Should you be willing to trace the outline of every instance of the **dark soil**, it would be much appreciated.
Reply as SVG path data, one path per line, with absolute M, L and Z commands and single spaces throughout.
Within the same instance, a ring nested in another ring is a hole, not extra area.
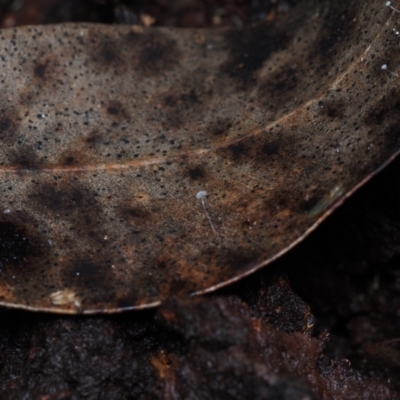
M 210 296 L 188 299 L 171 298 L 157 310 L 96 317 L 64 317 L 11 310 L 0 310 L 0 399 L 52 400 L 83 399 L 235 399 L 400 399 L 400 197 L 400 160 L 397 160 L 352 197 L 303 243 L 269 267 L 231 287 Z M 78 1 L 35 0 L 15 1 L 0 0 L 0 22 L 2 26 L 73 21 L 92 21 L 184 26 L 238 25 L 267 18 L 290 10 L 291 1 L 247 0 L 196 0 L 120 1 L 104 0 Z

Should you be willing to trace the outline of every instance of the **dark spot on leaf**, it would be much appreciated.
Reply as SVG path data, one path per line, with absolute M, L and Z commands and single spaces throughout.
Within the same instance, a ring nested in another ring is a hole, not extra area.
M 195 166 L 197 167 L 191 168 L 188 171 L 189 178 L 193 180 L 197 180 L 205 177 L 205 173 L 204 169 L 199 166 Z
M 88 259 L 84 259 L 82 260 L 74 260 L 74 269 L 71 271 L 73 276 L 77 276 L 77 272 L 82 280 L 89 280 L 96 279 L 99 273 L 99 266 L 95 264 L 92 260 Z
M 389 125 L 384 131 L 384 140 L 386 149 L 391 149 L 399 147 L 400 143 L 400 131 L 398 123 L 397 122 L 392 125 Z
M 171 39 L 166 36 L 157 35 L 157 34 L 148 33 L 143 35 L 140 40 L 141 46 L 138 56 L 138 67 L 143 75 L 148 76 L 155 76 L 169 71 L 179 63 L 181 55 L 177 46 L 175 40 Z
M 195 89 L 191 89 L 188 93 L 184 93 L 179 97 L 181 97 L 181 101 L 185 107 L 187 107 L 191 104 L 195 103 L 199 103 L 199 98 L 196 93 L 196 91 Z
M 195 89 L 191 89 L 190 91 L 176 94 L 169 94 L 165 96 L 163 101 L 164 105 L 175 110 L 177 112 L 192 109 L 190 108 L 197 105 L 201 103 L 199 97 L 197 94 Z
M 7 130 L 11 125 L 11 121 L 10 118 L 6 117 L 0 120 L 0 134 Z
M 338 102 L 333 102 L 327 101 L 323 102 L 321 100 L 318 104 L 321 108 L 321 112 L 327 116 L 332 119 L 340 119 L 344 117 L 345 110 L 345 106 L 342 103 Z
M 291 38 L 291 34 L 285 30 L 281 30 L 266 23 L 263 23 L 251 28 L 247 28 L 229 33 L 226 37 L 227 42 L 230 49 L 230 57 L 221 67 L 222 71 L 238 81 L 243 88 L 255 81 L 255 73 L 261 68 L 266 60 L 276 51 L 285 49 L 290 42 Z
M 221 119 L 219 120 L 218 120 L 212 124 L 207 128 L 207 131 L 211 132 L 212 136 L 222 136 L 223 134 L 227 134 L 232 127 L 232 123 L 227 119 Z
M 23 170 L 35 170 L 39 168 L 41 164 L 40 160 L 37 154 L 33 148 L 27 146 L 23 146 L 17 151 L 16 149 L 12 149 L 9 154 L 10 160 L 13 165 Z
M 9 222 L 0 222 L 0 268 L 8 264 L 15 265 L 19 265 L 24 263 L 26 257 L 30 247 L 31 243 L 24 230 L 17 228 L 13 223 Z
M 262 153 L 268 156 L 274 155 L 278 153 L 280 145 L 278 144 L 280 143 L 267 143 L 263 145 L 261 149 Z
M 264 168 L 268 168 L 273 164 L 278 168 L 282 170 L 286 164 L 291 162 L 297 157 L 300 150 L 298 144 L 296 133 L 291 130 L 285 130 L 285 131 L 277 133 L 270 138 L 266 135 L 265 137 L 260 137 L 255 140 L 248 138 L 245 143 L 251 150 L 251 154 L 249 157 L 254 163 L 255 168 L 259 169 Z
M 329 12 L 326 14 L 325 23 L 321 26 L 323 27 L 318 35 L 320 39 L 315 48 L 315 53 L 312 53 L 312 57 L 319 57 L 324 60 L 325 63 L 330 61 L 333 58 L 337 56 L 337 52 L 336 48 L 340 46 L 344 46 L 356 24 L 356 10 L 352 10 L 358 4 L 342 3 L 339 2 L 329 8 Z
M 398 114 L 393 112 L 393 110 L 400 110 L 400 93 L 397 89 L 392 89 L 383 96 L 379 100 L 372 109 L 368 110 L 364 119 L 365 124 L 368 126 L 372 125 L 376 125 L 380 126 L 384 121 L 389 121 L 395 118 L 397 118 Z
M 85 142 L 89 144 L 92 144 L 100 142 L 102 138 L 100 134 L 98 132 L 94 131 L 95 132 L 92 132 L 86 137 Z
M 178 99 L 174 96 L 170 94 L 166 96 L 165 95 L 164 101 L 164 105 L 168 107 L 176 107 L 178 103 Z
M 90 153 L 89 155 L 88 149 L 91 146 L 85 146 L 87 147 L 77 145 L 77 147 L 69 149 L 59 155 L 57 164 L 67 167 L 82 166 L 86 165 L 91 162 Z
M 110 115 L 115 115 L 119 114 L 119 111 L 117 107 L 113 106 L 109 106 L 107 109 L 107 113 L 112 114 Z
M 244 156 L 248 155 L 249 149 L 244 143 L 240 142 L 238 143 L 232 144 L 228 146 L 228 150 L 231 154 L 231 156 L 235 159 L 239 159 L 243 157 Z
M 106 109 L 107 114 L 114 117 L 115 118 L 121 118 L 125 120 L 129 119 L 129 115 L 124 107 L 121 102 L 117 101 L 113 101 L 108 104 L 108 105 Z
M 195 89 L 188 89 L 187 85 L 183 84 L 175 88 L 171 89 L 166 94 L 162 94 L 160 99 L 165 108 L 162 113 L 163 117 L 163 124 L 165 128 L 178 128 L 185 124 L 190 125 L 191 120 L 196 120 L 203 110 L 202 93 Z
M 297 68 L 290 67 L 288 68 L 284 68 L 278 71 L 271 77 L 260 85 L 258 93 L 258 101 L 273 110 L 278 110 L 284 106 L 288 101 L 292 100 L 293 94 L 299 82 L 298 73 Z
M 80 292 L 81 291 L 84 295 L 87 290 L 91 291 L 95 298 L 99 296 L 103 299 L 104 294 L 107 293 L 107 297 L 112 299 L 115 295 L 115 288 L 112 287 L 111 280 L 112 275 L 111 260 L 107 260 L 106 255 L 105 257 L 94 260 L 89 258 L 73 259 L 70 261 L 70 265 L 62 270 L 65 285 L 73 288 Z
M 4 109 L 0 111 L 0 140 L 4 141 L 5 140 L 9 139 L 11 140 L 15 137 L 18 125 L 16 121 L 16 117 L 13 113 L 6 109 Z
M 105 66 L 115 65 L 115 67 L 120 59 L 118 50 L 119 50 L 118 44 L 114 42 L 110 37 L 105 36 L 100 39 L 100 44 L 98 47 L 98 52 L 97 57 L 101 64 Z
M 126 212 L 130 218 L 137 219 L 148 218 L 150 215 L 149 211 L 142 207 L 137 207 L 133 208 L 130 208 L 126 210 Z
M 271 89 L 276 92 L 290 91 L 294 89 L 296 87 L 298 80 L 297 76 L 297 72 L 295 68 L 289 68 L 287 69 L 282 71 L 277 75 L 275 77 L 275 82 L 271 85 Z
M 386 106 L 379 108 L 375 107 L 367 113 L 367 114 L 364 120 L 366 124 L 371 125 L 369 124 L 376 125 L 381 125 L 385 119 L 386 112 L 388 111 L 388 108 Z
M 45 77 L 46 70 L 48 66 L 47 64 L 39 63 L 34 67 L 34 76 L 41 79 L 44 79 Z
M 130 31 L 129 31 L 125 38 L 125 40 L 130 46 L 134 45 L 135 41 L 137 41 L 140 36 L 141 35 L 137 33 L 132 30 Z
M 44 183 L 39 189 L 30 195 L 30 197 L 50 211 L 64 213 L 68 215 L 74 212 L 79 208 L 86 206 L 90 206 L 90 202 L 83 191 L 77 188 L 72 188 L 67 186 L 63 187 L 58 187 L 49 183 Z
M 216 150 L 216 153 L 224 158 L 229 159 L 232 163 L 247 161 L 252 157 L 251 153 L 252 151 L 252 147 L 242 141 L 239 142 L 231 144 L 225 147 L 222 147 Z
M 104 49 L 102 53 L 102 56 L 104 60 L 107 64 L 109 64 L 113 62 L 117 59 L 117 55 L 115 51 L 110 49 Z
M 75 163 L 76 161 L 74 157 L 70 156 L 68 157 L 66 157 L 64 164 L 67 165 L 71 165 Z
M 119 73 L 123 68 L 125 64 L 122 54 L 123 50 L 120 40 L 116 40 L 112 38 L 106 34 L 99 34 L 99 32 L 95 32 L 92 36 L 93 43 L 90 49 L 93 64 L 97 66 L 101 71 L 108 70 L 112 67 L 118 69 Z

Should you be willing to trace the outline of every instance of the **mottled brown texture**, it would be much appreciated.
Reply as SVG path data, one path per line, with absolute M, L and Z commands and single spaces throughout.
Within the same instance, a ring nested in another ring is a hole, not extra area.
M 398 80 L 380 66 L 385 63 L 393 70 L 399 62 L 398 37 L 392 30 L 399 17 L 379 2 L 309 2 L 302 2 L 287 15 L 239 31 L 230 29 L 177 30 L 168 28 L 112 27 L 100 25 L 65 25 L 11 29 L 0 31 L 0 128 L 0 227 L 11 234 L 0 236 L 0 302 L 5 305 L 61 312 L 108 312 L 157 304 L 171 294 L 185 294 L 212 290 L 264 266 L 297 243 L 327 216 L 346 196 L 397 153 L 400 147 Z M 206 189 L 205 207 L 215 228 L 213 232 L 197 193 Z

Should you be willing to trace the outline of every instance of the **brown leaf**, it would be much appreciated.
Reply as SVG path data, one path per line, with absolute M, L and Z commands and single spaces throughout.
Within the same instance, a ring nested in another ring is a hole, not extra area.
M 156 305 L 170 294 L 203 293 L 236 280 L 271 262 L 303 239 L 351 193 L 399 152 L 399 84 L 395 72 L 399 63 L 398 38 L 395 31 L 399 15 L 378 1 L 362 2 L 301 2 L 293 11 L 272 21 L 241 30 L 148 28 L 78 24 L 9 29 L 0 32 L 1 97 L 0 102 L 0 231 L 1 303 L 10 306 L 59 312 L 107 312 Z

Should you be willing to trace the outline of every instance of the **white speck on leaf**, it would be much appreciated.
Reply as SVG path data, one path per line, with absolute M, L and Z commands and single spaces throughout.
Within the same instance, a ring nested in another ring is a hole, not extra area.
M 207 195 L 207 191 L 199 191 L 196 195 L 196 199 L 200 199 L 205 213 L 212 229 L 215 234 L 216 232 L 216 230 L 213 224 L 210 216 L 205 206 L 205 202 L 204 199 Z
M 394 11 L 398 13 L 400 13 L 400 10 L 399 10 L 395 8 L 391 5 L 392 3 L 391 1 L 387 1 L 386 3 L 387 4 L 385 5 Z

